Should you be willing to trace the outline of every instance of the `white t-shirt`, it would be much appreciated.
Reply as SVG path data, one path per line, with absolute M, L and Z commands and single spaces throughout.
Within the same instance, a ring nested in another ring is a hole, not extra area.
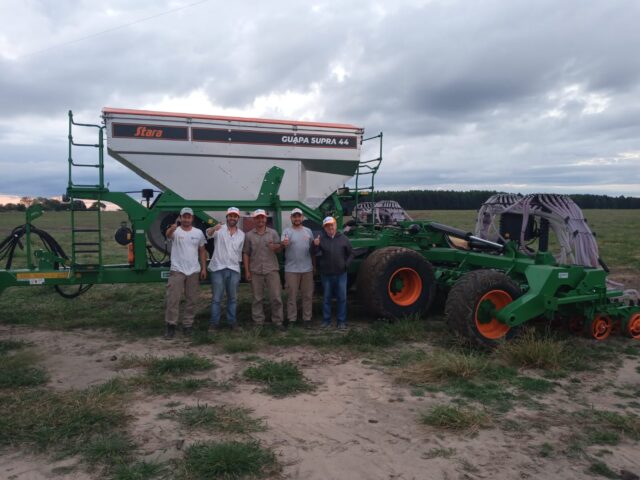
M 180 225 L 174 232 L 171 240 L 172 244 L 171 253 L 171 271 L 177 271 L 186 275 L 190 275 L 199 272 L 201 268 L 199 261 L 199 247 L 205 245 L 206 241 L 203 233 L 200 229 L 193 227 L 187 232 Z
M 208 266 L 208 270 L 212 272 L 218 271 L 227 268 L 240 273 L 240 263 L 242 260 L 242 252 L 245 236 L 244 232 L 237 228 L 235 233 L 231 235 L 226 224 L 217 231 L 214 231 L 212 238 L 214 238 L 214 251 Z

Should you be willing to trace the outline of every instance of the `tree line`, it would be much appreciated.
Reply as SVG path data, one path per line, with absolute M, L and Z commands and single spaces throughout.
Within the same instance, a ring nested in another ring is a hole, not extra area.
M 410 190 L 408 191 L 379 191 L 375 193 L 375 200 L 394 200 L 407 210 L 477 210 L 490 196 L 501 192 L 478 190 L 464 191 L 442 190 Z M 41 204 L 45 211 L 69 211 L 73 206 L 73 210 L 95 210 L 99 207 L 104 210 L 106 206 L 102 203 L 96 201 L 88 206 L 81 200 L 74 200 L 73 204 L 54 199 L 42 197 L 22 197 L 18 203 L 0 204 L 0 211 L 25 211 L 27 207 L 35 203 Z M 616 197 L 604 195 L 582 194 L 569 195 L 581 209 L 640 209 L 640 198 L 620 196 Z M 361 201 L 365 201 L 366 197 L 360 197 Z
M 441 190 L 412 190 L 408 191 L 379 191 L 375 193 L 375 200 L 396 200 L 405 210 L 476 210 L 490 197 L 495 194 L 505 192 L 477 190 L 465 191 Z M 640 198 L 620 196 L 616 197 L 604 195 L 582 194 L 570 194 L 569 197 L 582 209 L 640 209 Z
M 40 204 L 45 211 L 68 211 L 72 209 L 77 211 L 80 210 L 95 210 L 99 207 L 104 210 L 106 206 L 105 204 L 97 201 L 88 206 L 83 200 L 75 200 L 72 202 L 63 202 L 56 199 L 41 197 L 25 197 L 27 196 L 19 198 L 21 199 L 16 203 L 12 203 L 0 204 L 0 212 L 5 211 L 16 211 L 23 212 L 30 206 L 36 204 Z

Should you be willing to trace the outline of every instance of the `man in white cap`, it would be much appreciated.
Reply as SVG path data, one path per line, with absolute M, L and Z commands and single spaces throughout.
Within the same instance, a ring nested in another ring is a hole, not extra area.
M 282 328 L 283 318 L 282 290 L 279 271 L 278 259 L 276 255 L 281 249 L 280 238 L 276 231 L 266 226 L 267 219 L 265 210 L 258 209 L 253 212 L 252 217 L 255 223 L 255 228 L 246 234 L 243 250 L 243 260 L 245 272 L 245 278 L 251 283 L 253 296 L 252 309 L 252 319 L 256 324 L 261 325 L 265 322 L 264 306 L 263 305 L 265 288 L 268 289 L 271 307 L 271 318 L 273 325 Z
M 174 337 L 179 318 L 179 306 L 183 293 L 186 300 L 182 323 L 184 335 L 190 335 L 192 331 L 195 308 L 199 293 L 199 281 L 206 279 L 206 252 L 205 245 L 206 241 L 203 233 L 200 229 L 192 227 L 193 217 L 193 209 L 186 207 L 181 210 L 177 221 L 167 229 L 166 236 L 171 242 L 171 264 L 166 293 L 165 319 L 166 327 L 165 337 L 169 339 Z
M 332 217 L 326 217 L 323 221 L 323 233 L 313 240 L 314 252 L 317 256 L 317 261 L 323 287 L 323 329 L 331 326 L 331 304 L 332 298 L 336 298 L 336 313 L 338 329 L 346 329 L 346 302 L 347 280 L 347 269 L 353 258 L 353 252 L 351 244 L 346 236 L 337 231 L 336 220 Z
M 226 319 L 231 330 L 236 327 L 237 292 L 241 274 L 240 265 L 245 235 L 237 226 L 240 214 L 239 208 L 229 207 L 226 214 L 226 224 L 218 224 L 214 227 L 207 229 L 207 238 L 214 238 L 214 251 L 210 261 L 208 269 L 211 273 L 212 295 L 210 327 L 217 330 L 220 326 L 221 310 L 221 303 L 223 295 L 226 291 Z
M 287 294 L 287 322 L 291 324 L 297 321 L 297 296 L 300 291 L 302 308 L 302 324 L 306 329 L 311 325 L 312 309 L 314 258 L 311 253 L 313 239 L 312 230 L 302 225 L 304 219 L 302 209 L 294 208 L 291 212 L 291 227 L 285 228 L 282 233 L 281 244 L 285 253 L 285 290 Z

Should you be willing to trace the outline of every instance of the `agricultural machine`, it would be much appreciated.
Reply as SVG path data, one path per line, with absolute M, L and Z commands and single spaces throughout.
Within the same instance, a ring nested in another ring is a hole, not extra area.
M 169 266 L 166 256 L 171 247 L 163 234 L 184 205 L 194 208 L 197 228 L 204 229 L 224 219 L 224 210 L 233 205 L 241 209 L 241 228 L 252 229 L 250 212 L 258 207 L 268 211 L 270 224 L 280 231 L 289 224 L 289 212 L 294 208 L 303 209 L 308 227 L 319 231 L 322 217 L 333 215 L 354 246 L 355 257 L 348 273 L 362 302 L 373 317 L 396 318 L 428 311 L 436 299 L 443 302 L 449 325 L 473 343 L 488 347 L 515 335 L 521 326 L 539 317 L 559 321 L 600 341 L 616 330 L 640 340 L 640 307 L 637 293 L 607 280 L 608 269 L 599 257 L 597 244 L 578 207 L 567 197 L 555 195 L 496 195 L 480 208 L 475 233 L 434 222 L 412 220 L 396 202 L 375 201 L 374 179 L 382 160 L 382 134 L 365 139 L 363 129 L 351 125 L 224 117 L 104 108 L 101 125 L 78 124 L 69 111 L 68 185 L 65 198 L 70 204 L 71 251 L 66 252 L 54 238 L 33 223 L 43 213 L 38 204 L 27 208 L 25 224 L 15 229 L 0 245 L 0 261 L 7 262 L 0 274 L 0 292 L 9 287 L 52 284 L 63 296 L 75 297 L 94 284 L 166 282 Z M 78 199 L 113 203 L 125 212 L 129 220 L 116 232 L 115 240 L 129 250 L 127 263 L 105 264 L 104 259 L 102 212 L 97 207 L 93 226 L 77 222 L 78 211 L 73 206 Z M 104 180 L 104 148 L 109 155 L 153 184 L 159 190 L 144 189 L 142 203 L 126 193 L 109 191 Z M 78 162 L 75 151 L 82 146 L 97 149 L 97 163 Z M 95 129 L 98 143 L 80 143 L 74 136 L 74 128 Z M 363 141 L 379 141 L 379 156 L 361 162 Z M 96 182 L 89 184 L 76 182 L 78 168 L 96 172 Z M 11 268 L 16 247 L 26 249 L 26 267 Z

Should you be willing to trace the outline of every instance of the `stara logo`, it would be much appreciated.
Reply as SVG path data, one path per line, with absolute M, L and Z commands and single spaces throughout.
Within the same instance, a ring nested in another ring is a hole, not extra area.
M 163 130 L 161 129 L 150 129 L 144 126 L 138 126 L 134 136 L 137 137 L 148 137 L 161 138 L 163 134 Z

